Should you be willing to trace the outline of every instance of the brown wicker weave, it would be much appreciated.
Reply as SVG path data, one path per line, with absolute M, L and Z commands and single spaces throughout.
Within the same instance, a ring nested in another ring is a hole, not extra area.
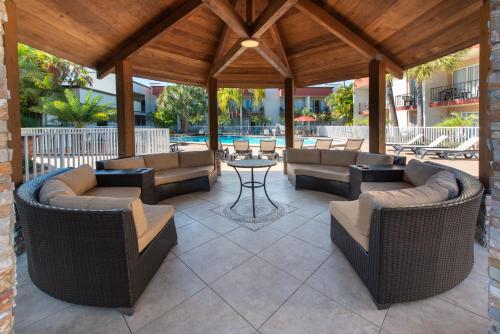
M 377 208 L 373 213 L 369 239 L 369 251 L 367 252 L 352 238 L 332 215 L 331 220 L 331 239 L 342 251 L 369 290 L 375 303 L 379 309 L 387 308 L 392 303 L 412 301 L 436 295 L 453 288 L 465 279 L 472 269 L 474 258 L 474 234 L 483 188 L 477 178 L 455 169 L 445 168 L 454 172 L 459 184 L 460 193 L 458 197 L 438 204 L 399 208 Z
M 38 197 L 40 188 L 46 180 L 68 169 L 60 169 L 23 184 L 15 193 L 16 204 L 22 226 L 26 244 L 29 274 L 34 284 L 49 295 L 69 302 L 86 305 L 122 308 L 130 312 L 145 288 L 170 250 L 178 242 L 173 218 L 143 251 L 139 253 L 136 233 L 131 212 L 124 210 L 81 210 L 56 208 L 38 203 Z

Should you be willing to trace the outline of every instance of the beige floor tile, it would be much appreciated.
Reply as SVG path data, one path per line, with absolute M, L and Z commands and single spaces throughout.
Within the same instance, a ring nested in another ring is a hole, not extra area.
M 304 284 L 265 324 L 260 331 L 264 334 L 279 334 L 283 333 L 292 334 L 303 334 L 307 333 L 322 334 L 366 333 L 377 334 L 380 330 L 376 326 L 337 303 Z
M 181 254 L 194 248 L 215 238 L 219 237 L 219 234 L 208 228 L 202 224 L 197 222 L 188 225 L 181 228 L 177 229 L 178 240 L 178 244 L 172 249 L 175 254 Z
M 481 317 L 464 310 L 445 301 L 440 298 L 434 297 L 420 301 L 400 304 L 395 304 L 391 306 L 384 322 L 383 328 L 392 333 L 404 334 L 406 333 L 417 334 L 421 333 L 430 334 L 440 334 L 444 333 L 463 334 L 487 333 L 489 328 L 487 319 Z
M 235 222 L 228 219 L 217 214 L 201 220 L 199 222 L 220 234 L 224 234 L 236 229 L 240 227 L 240 225 Z
M 206 201 L 192 194 L 186 194 L 178 196 L 177 196 L 160 201 L 158 204 L 163 204 L 172 205 L 174 206 L 176 210 L 180 210 L 189 208 L 197 205 L 202 204 Z
M 329 226 L 331 225 L 331 215 L 329 209 L 327 208 L 319 214 L 313 217 L 312 220 L 314 220 L 320 222 Z
M 290 274 L 301 281 L 305 281 L 321 264 L 331 253 L 311 245 L 300 240 L 290 236 L 286 236 L 275 243 L 257 255 Z
M 277 220 L 268 226 L 277 230 L 287 234 L 290 233 L 307 222 L 308 219 L 298 214 L 297 212 L 304 209 L 301 208 L 296 210 L 289 214 Z
M 481 246 L 476 242 L 474 246 L 474 259 L 475 263 L 474 264 L 473 271 L 479 274 L 486 276 L 488 276 L 488 249 Z
M 337 248 L 330 238 L 330 226 L 314 220 L 311 220 L 294 231 L 290 234 L 293 236 L 330 252 L 334 252 Z
M 190 224 L 191 223 L 195 222 L 195 220 L 180 211 L 176 211 L 174 215 L 175 222 L 176 228 L 180 228 Z
M 252 256 L 251 253 L 241 248 L 232 242 L 222 237 L 220 237 L 207 243 L 188 252 L 184 253 L 179 256 L 185 263 L 190 268 L 207 283 L 211 283 L 237 266 Z
M 198 277 L 175 256 L 169 256 L 159 269 L 139 300 L 135 308 L 135 313 L 131 316 L 126 316 L 125 318 L 132 331 L 135 331 L 161 316 L 206 286 Z
M 380 327 L 388 310 L 378 310 L 372 300 L 371 295 L 349 263 L 341 253 L 339 249 L 307 280 L 307 284 L 350 309 Z
M 219 205 L 206 201 L 203 200 L 203 202 L 191 207 L 183 209 L 181 211 L 193 219 L 198 220 L 198 221 L 211 216 L 215 215 L 215 213 L 210 209 L 212 209 L 218 206 Z
M 285 234 L 276 230 L 266 227 L 256 231 L 252 231 L 244 227 L 241 227 L 226 234 L 225 237 L 229 239 L 237 244 L 241 247 L 255 254 L 259 253 L 261 251 L 284 236 Z
M 229 273 L 218 280 L 211 285 L 217 293 L 256 328 L 260 327 L 268 317 L 270 317 L 280 306 L 300 285 L 300 281 L 296 279 L 263 260 L 259 258 L 255 257 Z
M 206 288 L 195 295 L 173 310 L 148 325 L 138 332 L 140 334 L 158 333 L 179 334 L 250 334 L 256 332 L 246 321 L 233 310 L 219 297 L 209 288 Z

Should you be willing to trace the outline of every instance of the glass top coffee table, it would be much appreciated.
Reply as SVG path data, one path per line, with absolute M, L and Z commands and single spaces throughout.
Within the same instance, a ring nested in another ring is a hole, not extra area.
M 256 216 L 255 211 L 255 189 L 262 187 L 266 196 L 268 200 L 276 209 L 278 208 L 273 202 L 270 198 L 267 192 L 266 185 L 266 181 L 268 173 L 271 168 L 277 164 L 277 162 L 273 160 L 255 159 L 249 159 L 245 160 L 239 160 L 229 161 L 227 164 L 235 169 L 240 181 L 240 189 L 239 194 L 236 200 L 229 209 L 231 209 L 238 203 L 241 197 L 242 193 L 243 187 L 252 189 L 252 200 L 253 218 L 257 217 Z M 263 181 L 255 181 L 254 170 L 254 169 L 258 168 L 267 168 Z M 251 181 L 243 182 L 241 175 L 238 169 L 251 169 Z

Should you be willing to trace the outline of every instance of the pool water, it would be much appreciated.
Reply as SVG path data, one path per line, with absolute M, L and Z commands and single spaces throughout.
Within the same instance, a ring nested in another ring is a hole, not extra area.
M 276 139 L 276 145 L 279 147 L 285 147 L 285 137 L 254 136 L 224 135 L 219 137 L 223 145 L 232 145 L 234 140 L 248 140 L 251 146 L 259 146 L 261 140 Z M 206 136 L 176 136 L 174 135 L 170 138 L 172 142 L 183 142 L 206 143 L 209 137 Z M 315 145 L 316 139 L 314 138 L 304 138 L 304 145 Z

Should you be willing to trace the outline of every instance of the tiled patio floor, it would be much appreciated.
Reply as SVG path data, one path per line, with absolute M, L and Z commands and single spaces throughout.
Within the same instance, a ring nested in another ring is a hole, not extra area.
M 51 298 L 36 288 L 28 277 L 25 255 L 18 259 L 18 292 L 15 311 L 16 333 L 196 333 L 318 333 L 486 333 L 488 328 L 487 311 L 487 250 L 476 246 L 476 262 L 472 274 L 460 285 L 447 293 L 418 302 L 393 305 L 387 310 L 378 311 L 365 288 L 343 255 L 330 241 L 328 203 L 336 196 L 310 191 L 295 191 L 280 171 L 269 174 L 268 185 L 272 199 L 297 207 L 295 211 L 257 232 L 250 231 L 213 213 L 210 209 L 235 199 L 239 184 L 233 171 L 225 171 L 212 191 L 181 196 L 168 201 L 176 206 L 176 222 L 180 241 L 164 262 L 139 301 L 134 316 L 124 316 L 115 310 L 74 305 Z

